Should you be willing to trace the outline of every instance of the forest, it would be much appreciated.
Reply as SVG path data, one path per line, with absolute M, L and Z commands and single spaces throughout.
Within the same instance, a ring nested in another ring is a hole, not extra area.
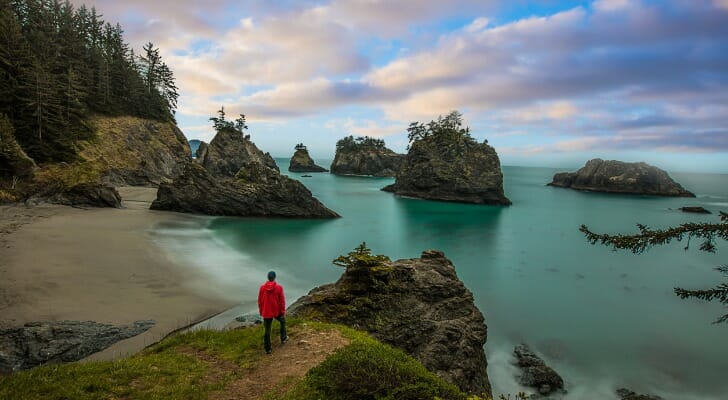
M 95 9 L 82 6 L 75 8 L 69 1 L 51 0 L 0 0 L 0 111 L 0 122 L 12 128 L 15 139 L 25 153 L 38 163 L 72 161 L 76 158 L 76 144 L 79 140 L 92 139 L 95 134 L 85 121 L 92 115 L 127 115 L 163 121 L 173 121 L 178 97 L 173 73 L 161 58 L 159 50 L 151 42 L 145 45 L 139 55 L 124 40 L 122 26 L 104 21 Z

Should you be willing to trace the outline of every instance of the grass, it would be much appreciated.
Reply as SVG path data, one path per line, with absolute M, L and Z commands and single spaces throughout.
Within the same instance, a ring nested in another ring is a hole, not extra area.
M 455 386 L 446 382 L 426 369 L 422 364 L 402 351 L 377 341 L 364 332 L 341 326 L 319 323 L 308 323 L 318 329 L 335 328 L 340 330 L 344 337 L 350 339 L 350 344 L 335 353 L 309 372 L 295 387 L 281 398 L 285 400 L 346 399 L 377 399 L 386 400 L 402 399 L 465 399 L 469 398 Z
M 131 357 L 115 361 L 76 363 L 43 366 L 0 378 L 0 399 L 47 399 L 51 400 L 72 399 L 84 400 L 89 399 L 205 399 L 210 392 L 224 388 L 237 375 L 235 371 L 213 371 L 215 367 L 194 356 L 194 351 L 201 351 L 217 358 L 231 362 L 244 369 L 254 366 L 261 353 L 262 326 L 225 332 L 199 331 L 176 335 Z M 217 379 L 210 379 L 210 375 L 216 375 Z
M 0 377 L 0 399 L 80 399 L 206 399 L 212 392 L 222 390 L 232 381 L 244 375 L 246 370 L 254 367 L 263 355 L 261 349 L 263 326 L 222 332 L 202 330 L 173 336 L 131 357 L 115 361 L 76 363 L 44 366 Z M 400 350 L 377 341 L 364 332 L 338 325 L 305 321 L 305 325 L 316 330 L 339 330 L 350 343 L 310 370 L 299 382 L 286 381 L 262 395 L 265 400 L 362 399 L 479 399 L 466 395 L 428 370 L 420 363 Z M 292 319 L 287 322 L 293 333 L 303 321 Z M 284 388 L 293 386 L 286 394 Z

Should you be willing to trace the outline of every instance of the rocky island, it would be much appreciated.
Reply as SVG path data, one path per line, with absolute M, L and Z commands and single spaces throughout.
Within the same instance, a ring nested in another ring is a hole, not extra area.
M 156 200 L 151 204 L 152 209 L 212 215 L 273 217 L 290 218 L 334 218 L 340 216 L 319 202 L 303 184 L 280 174 L 278 167 L 270 154 L 261 152 L 243 131 L 224 119 L 224 115 L 215 122 L 217 133 L 209 145 L 199 147 L 194 161 L 187 161 L 184 165 L 182 174 L 173 182 L 160 184 Z
M 494 205 L 510 205 L 511 201 L 505 195 L 503 189 L 503 178 L 499 159 L 495 149 L 485 142 L 479 143 L 470 136 L 468 127 L 462 128 L 462 115 L 456 111 L 427 124 L 412 123 L 408 129 L 410 144 L 409 150 L 393 184 L 381 189 L 399 195 L 431 200 Z
M 300 143 L 295 146 L 295 152 L 290 161 L 288 170 L 292 172 L 328 172 L 328 170 L 320 166 L 316 165 L 314 161 L 310 156 L 305 145 Z
M 385 142 L 381 139 L 377 139 L 366 136 L 354 138 L 353 136 L 347 136 L 337 142 L 335 157 L 330 167 L 333 174 L 340 175 L 356 175 L 382 177 L 394 177 L 401 166 L 404 156 L 396 153 L 385 146 Z
M 671 178 L 666 171 L 642 162 L 633 163 L 611 160 L 597 159 L 588 160 L 585 166 L 573 173 L 565 172 L 555 174 L 549 186 L 568 188 L 585 191 L 627 194 L 665 196 L 678 197 L 696 197 L 693 193 L 689 192 Z
M 380 341 L 401 349 L 418 360 L 430 370 L 467 393 L 490 396 L 491 390 L 486 370 L 487 363 L 483 347 L 488 335 L 483 316 L 474 303 L 472 294 L 458 278 L 453 265 L 441 251 L 425 250 L 419 258 L 390 261 L 387 256 L 373 255 L 363 242 L 357 249 L 334 260 L 335 264 L 346 267 L 345 271 L 337 282 L 316 288 L 290 306 L 288 314 L 304 318 L 336 323 L 367 331 Z

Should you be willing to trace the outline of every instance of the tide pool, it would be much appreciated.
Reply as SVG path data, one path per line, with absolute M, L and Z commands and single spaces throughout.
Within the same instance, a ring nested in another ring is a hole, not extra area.
M 728 324 L 717 325 L 710 323 L 727 311 L 718 304 L 676 298 L 673 287 L 708 288 L 724 280 L 713 267 L 726 263 L 727 243 L 719 241 L 717 254 L 700 253 L 697 242 L 684 251 L 685 243 L 675 243 L 638 255 L 589 244 L 578 230 L 581 223 L 600 233 L 634 233 L 638 222 L 657 229 L 690 221 L 718 221 L 717 210 L 728 211 L 728 175 L 672 173 L 672 177 L 699 197 L 695 198 L 667 198 L 587 193 L 545 186 L 557 170 L 545 168 L 503 167 L 505 191 L 514 204 L 509 207 L 469 205 L 402 198 L 378 190 L 394 180 L 386 178 L 340 177 L 325 173 L 312 173 L 310 178 L 282 171 L 305 184 L 325 205 L 342 215 L 340 219 L 324 221 L 221 218 L 203 219 L 195 227 L 166 227 L 159 234 L 165 246 L 208 275 L 230 297 L 239 298 L 241 311 L 254 311 L 257 289 L 270 269 L 276 270 L 279 282 L 285 287 L 289 304 L 315 286 L 335 281 L 343 271 L 330 262 L 365 241 L 375 254 L 386 254 L 392 259 L 418 257 L 424 249 L 440 249 L 454 264 L 459 277 L 473 293 L 478 306 L 485 316 L 489 335 L 486 351 L 494 394 L 518 391 L 510 354 L 515 343 L 526 342 L 563 376 L 569 391 L 565 399 L 615 399 L 614 390 L 620 386 L 673 399 L 728 399 Z M 686 214 L 675 209 L 687 205 L 704 206 L 714 215 Z M 278 159 L 283 171 L 289 160 Z M 321 165 L 328 165 L 327 160 L 316 160 Z

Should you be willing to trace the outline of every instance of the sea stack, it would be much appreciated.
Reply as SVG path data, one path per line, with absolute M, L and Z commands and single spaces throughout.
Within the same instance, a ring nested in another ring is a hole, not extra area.
M 462 117 L 457 111 L 426 125 L 415 123 L 408 129 L 411 142 L 409 150 L 393 184 L 381 189 L 403 196 L 442 201 L 494 205 L 510 205 L 511 201 L 505 196 L 503 188 L 503 178 L 499 158 L 494 148 L 487 144 L 487 140 L 480 144 L 470 136 L 469 128 L 462 128 Z
M 627 194 L 664 196 L 679 197 L 696 197 L 693 193 L 689 192 L 671 178 L 666 171 L 642 162 L 633 163 L 611 160 L 597 159 L 590 160 L 576 172 L 564 172 L 555 174 L 549 186 L 568 188 L 585 191 Z
M 226 127 L 220 129 L 209 145 L 200 148 L 194 161 L 186 162 L 182 173 L 174 182 L 161 184 L 158 190 L 156 200 L 151 204 L 152 209 L 211 215 L 251 217 L 304 218 L 335 218 L 340 216 L 320 203 L 303 184 L 280 173 L 278 168 L 270 154 L 261 152 L 250 139 L 250 136 L 232 128 Z
M 384 255 L 373 256 L 363 243 L 347 256 L 338 257 L 347 264 L 345 271 L 337 283 L 317 287 L 290 306 L 288 315 L 341 324 L 367 331 L 378 340 L 399 348 L 420 361 L 428 369 L 468 393 L 491 396 L 491 388 L 486 370 L 487 362 L 483 347 L 487 338 L 487 330 L 482 313 L 475 305 L 472 294 L 458 277 L 453 265 L 441 251 L 425 250 L 419 258 L 397 260 L 392 262 Z
M 328 172 L 328 170 L 320 166 L 316 165 L 314 161 L 310 156 L 305 145 L 300 143 L 295 146 L 295 152 L 290 161 L 288 170 L 292 172 Z
M 386 147 L 384 140 L 368 137 L 359 137 L 347 136 L 337 142 L 335 157 L 331 165 L 331 173 L 338 175 L 356 175 L 382 177 L 394 177 L 399 169 L 405 156 L 398 154 Z

